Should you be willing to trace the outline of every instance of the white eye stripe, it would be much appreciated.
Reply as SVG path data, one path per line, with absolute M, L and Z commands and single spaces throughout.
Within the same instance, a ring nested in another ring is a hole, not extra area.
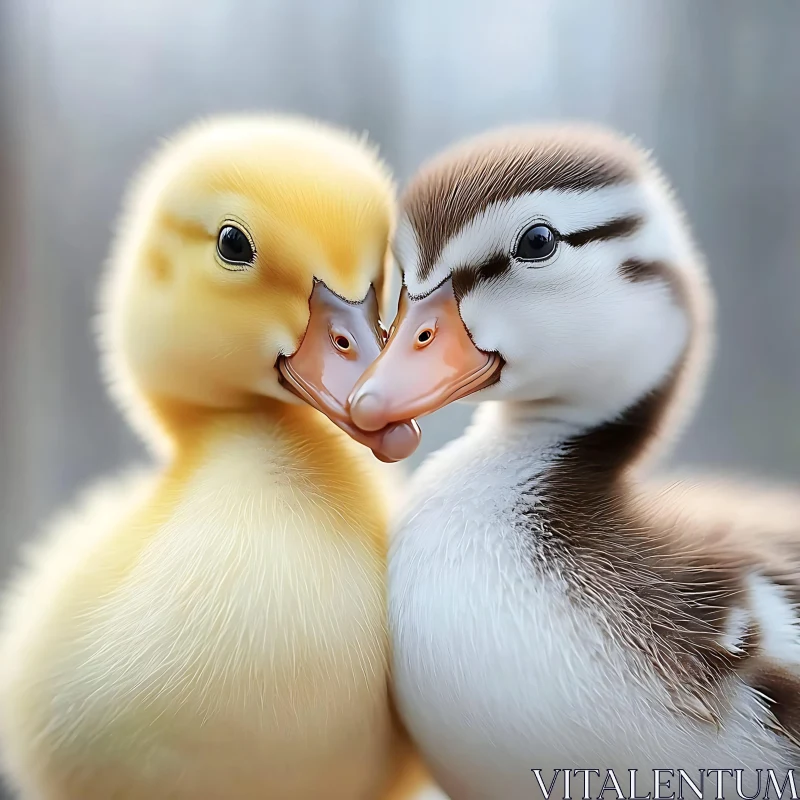
M 510 253 L 520 232 L 535 222 L 544 222 L 560 232 L 568 233 L 601 225 L 615 218 L 645 215 L 641 187 L 635 183 L 607 187 L 585 192 L 564 192 L 552 190 L 525 195 L 491 206 L 472 219 L 448 242 L 430 275 L 423 281 L 419 281 L 416 268 L 420 257 L 420 248 L 410 223 L 404 218 L 399 227 L 395 245 L 398 258 L 405 270 L 407 284 L 413 293 L 422 293 L 439 284 L 455 266 L 477 263 L 498 252 Z

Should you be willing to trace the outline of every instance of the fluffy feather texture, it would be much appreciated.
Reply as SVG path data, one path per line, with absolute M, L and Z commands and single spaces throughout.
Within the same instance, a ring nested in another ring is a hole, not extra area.
M 241 405 L 251 393 L 271 395 L 287 403 L 297 400 L 280 387 L 272 364 L 277 355 L 295 352 L 308 321 L 308 299 L 315 277 L 346 299 L 360 302 L 372 282 L 381 289 L 393 220 L 394 187 L 390 174 L 371 146 L 347 132 L 299 118 L 251 116 L 205 121 L 189 127 L 159 149 L 133 182 L 125 200 L 102 291 L 97 329 L 110 388 L 134 426 L 157 453 L 168 453 L 174 432 L 152 400 L 160 395 L 215 406 Z M 219 226 L 228 219 L 243 227 L 255 244 L 257 270 L 224 270 L 213 256 Z M 208 326 L 206 309 L 213 304 L 215 326 Z
M 391 181 L 375 154 L 348 135 L 298 120 L 251 118 L 204 123 L 165 146 L 136 185 L 112 257 L 101 326 L 106 364 L 115 392 L 133 423 L 168 456 L 163 468 L 97 489 L 57 523 L 27 561 L 6 601 L 0 641 L 0 729 L 8 774 L 25 797 L 40 800 L 265 799 L 407 797 L 413 787 L 399 788 L 409 772 L 397 763 L 393 786 L 388 772 L 397 750 L 387 693 L 387 643 L 384 580 L 389 483 L 369 452 L 278 386 L 275 358 L 296 348 L 308 323 L 308 300 L 316 276 L 345 298 L 360 300 L 381 277 L 393 210 Z M 216 257 L 217 230 L 232 219 L 251 236 L 257 256 L 248 269 L 230 269 Z
M 482 350 L 499 352 L 506 361 L 500 382 L 472 399 L 534 402 L 540 415 L 555 414 L 585 427 L 603 421 L 638 400 L 680 359 L 680 384 L 673 387 L 677 399 L 664 409 L 665 438 L 648 437 L 647 455 L 654 458 L 690 413 L 702 382 L 712 342 L 713 303 L 704 269 L 683 213 L 658 168 L 630 143 L 608 132 L 579 127 L 512 130 L 475 139 L 423 167 L 406 191 L 394 249 L 411 295 L 426 295 L 456 270 L 476 269 L 498 255 L 511 260 L 511 267 L 501 278 L 480 283 L 460 303 L 460 313 L 474 341 Z M 642 220 L 632 233 L 573 247 L 563 244 L 546 264 L 533 268 L 512 258 L 520 234 L 534 223 L 546 223 L 563 237 L 627 218 Z M 650 265 L 665 262 L 669 280 L 632 280 L 620 266 L 634 258 Z M 424 210 L 436 208 L 440 228 L 454 232 L 434 249 L 430 240 L 439 236 L 417 219 Z M 472 196 L 486 185 L 486 174 L 501 181 L 504 189 L 488 204 Z M 429 270 L 419 270 L 428 252 L 435 249 L 439 256 Z M 527 175 L 539 176 L 540 187 L 529 193 Z M 475 215 L 449 220 L 465 208 L 477 208 Z M 567 177 L 559 182 L 559 169 Z
M 411 480 L 411 497 L 400 517 L 390 553 L 390 615 L 398 706 L 440 781 L 454 800 L 531 797 L 538 792 L 531 768 L 558 769 L 700 768 L 788 769 L 800 760 L 800 632 L 796 602 L 800 599 L 799 499 L 746 486 L 734 491 L 707 482 L 643 483 L 643 458 L 675 436 L 697 391 L 707 358 L 712 308 L 705 275 L 684 217 L 655 167 L 625 142 L 614 148 L 593 133 L 528 129 L 505 133 L 512 145 L 489 136 L 442 156 L 410 183 L 398 231 L 397 252 L 411 295 L 425 295 L 456 271 L 461 275 L 460 315 L 477 347 L 500 352 L 506 362 L 499 383 L 474 396 L 485 403 L 468 433 L 428 460 Z M 549 224 L 561 239 L 553 257 L 534 264 L 515 259 L 516 242 L 527 226 Z M 486 173 L 503 180 L 488 204 L 472 197 Z M 437 216 L 437 231 L 418 217 L 422 208 Z M 532 185 L 541 158 L 547 182 Z M 449 218 L 464 208 L 472 215 Z

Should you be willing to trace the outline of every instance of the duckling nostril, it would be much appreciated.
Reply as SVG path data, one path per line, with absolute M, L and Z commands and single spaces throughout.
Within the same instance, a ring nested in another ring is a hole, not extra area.
M 427 346 L 432 342 L 436 335 L 436 326 L 428 324 L 419 329 L 415 335 L 414 344 L 415 349 L 419 350 Z
M 332 341 L 337 350 L 344 352 L 350 352 L 352 349 L 351 339 L 343 334 L 332 333 L 331 336 Z

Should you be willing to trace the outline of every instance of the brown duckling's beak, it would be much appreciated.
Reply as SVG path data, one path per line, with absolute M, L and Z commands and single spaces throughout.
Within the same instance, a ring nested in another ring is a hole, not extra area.
M 350 417 L 356 425 L 366 431 L 379 431 L 392 424 L 429 414 L 445 405 L 495 383 L 499 378 L 503 360 L 499 354 L 483 352 L 474 345 L 461 318 L 451 279 L 422 299 L 410 299 L 404 287 L 397 316 L 390 332 L 388 343 L 372 366 L 361 377 L 350 398 Z
M 361 375 L 379 355 L 384 342 L 384 334 L 379 322 L 377 298 L 373 288 L 361 303 L 349 303 L 335 294 L 318 280 L 315 284 L 310 300 L 310 319 L 300 347 L 290 356 L 280 356 L 277 365 L 283 385 L 312 406 L 319 410 L 357 441 L 369 447 L 380 460 L 390 462 L 408 457 L 416 448 L 420 439 L 420 428 L 412 421 L 403 421 L 366 431 L 354 426 L 346 403 Z

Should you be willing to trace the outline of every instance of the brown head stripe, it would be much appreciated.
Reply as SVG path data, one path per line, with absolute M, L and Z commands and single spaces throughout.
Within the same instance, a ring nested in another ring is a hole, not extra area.
M 452 273 L 454 291 L 458 302 L 481 283 L 492 281 L 509 272 L 511 268 L 511 259 L 503 253 L 497 253 L 482 264 L 457 267 Z M 580 247 L 595 241 L 603 241 L 630 235 L 638 229 L 643 222 L 639 216 L 629 216 L 615 219 L 591 228 L 582 229 L 561 237 L 562 241 L 572 247 Z M 621 268 L 624 274 L 624 263 Z
M 639 282 L 664 279 L 669 274 L 669 270 L 666 264 L 661 261 L 652 261 L 636 258 L 629 258 L 620 265 L 619 270 L 622 276 L 631 282 Z
M 674 267 L 661 260 L 646 260 L 635 258 L 630 258 L 620 264 L 618 269 L 623 278 L 633 283 L 637 283 L 649 281 L 659 281 L 665 285 L 672 294 L 673 301 L 678 308 L 689 309 L 690 305 L 687 288 L 680 279 Z
M 511 265 L 510 259 L 506 255 L 499 253 L 482 264 L 476 267 L 472 266 L 466 266 L 457 268 L 452 272 L 453 290 L 458 303 L 479 284 L 497 279 L 510 271 Z
M 631 143 L 603 130 L 589 127 L 559 128 L 525 127 L 496 132 L 474 139 L 443 153 L 421 169 L 403 194 L 403 208 L 416 234 L 420 250 L 418 277 L 422 282 L 429 276 L 446 243 L 470 220 L 493 204 L 506 201 L 525 194 L 547 190 L 582 192 L 635 180 L 644 162 L 642 155 Z
M 591 228 L 582 229 L 566 235 L 562 236 L 563 241 L 573 247 L 580 247 L 593 242 L 602 241 L 629 236 L 639 229 L 643 223 L 643 219 L 638 216 L 632 215 L 618 218 Z

